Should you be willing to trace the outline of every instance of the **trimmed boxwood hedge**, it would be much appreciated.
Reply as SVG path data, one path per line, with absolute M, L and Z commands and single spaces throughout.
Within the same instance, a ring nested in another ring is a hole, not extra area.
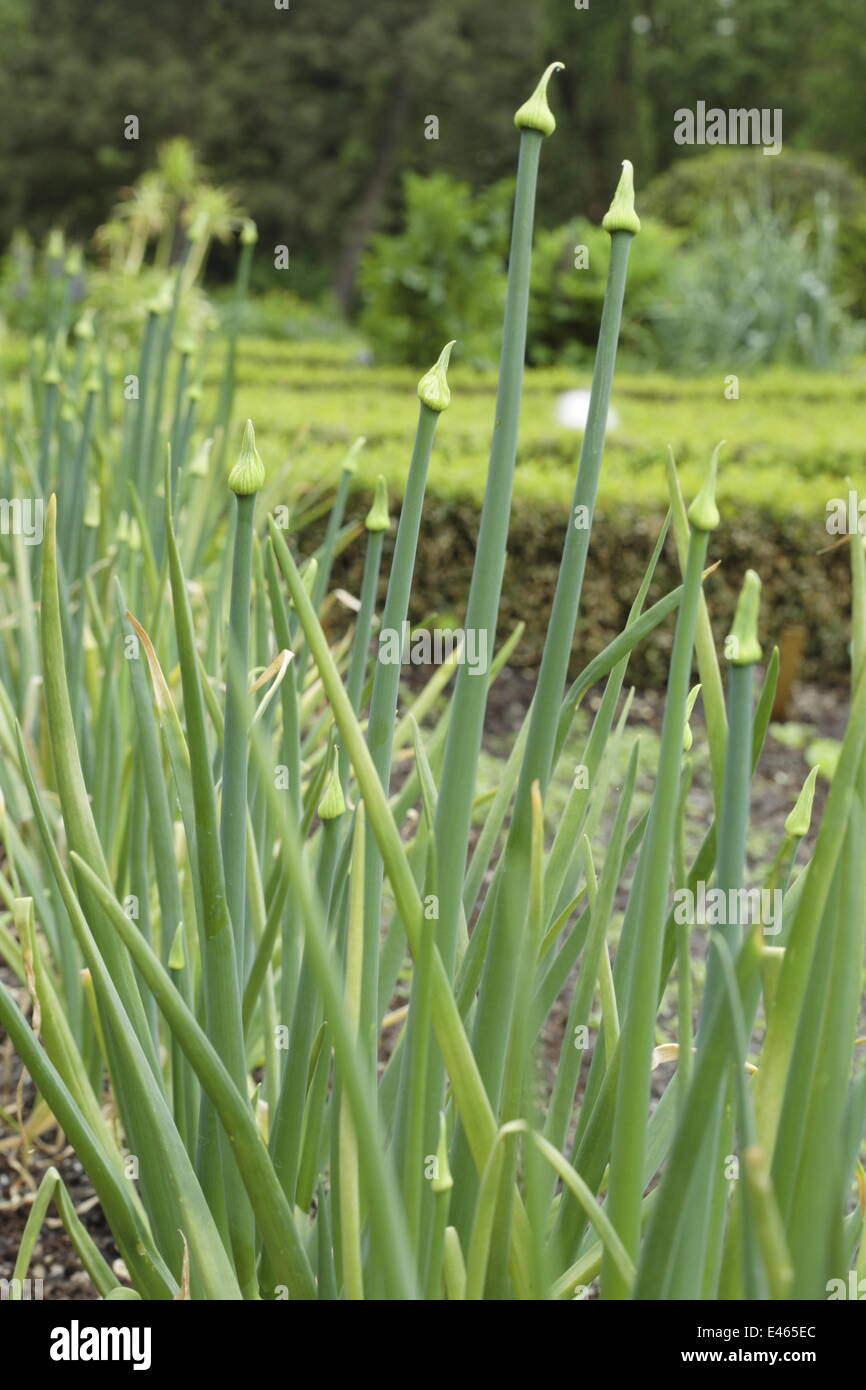
M 800 672 L 801 678 L 827 684 L 847 680 L 850 615 L 849 561 L 845 545 L 825 550 L 833 541 L 819 524 L 807 531 L 799 518 L 784 519 L 754 509 L 724 521 L 713 536 L 711 559 L 722 563 L 706 581 L 720 653 L 746 568 L 757 568 L 763 583 L 761 637 L 767 653 L 787 626 L 802 625 L 808 632 Z M 593 536 L 572 663 L 573 675 L 621 630 L 665 513 L 617 507 L 616 512 L 600 509 Z M 537 665 L 555 584 L 563 532 L 563 515 L 560 506 L 527 505 L 518 499 L 513 510 L 498 637 L 500 643 L 522 618 L 527 628 L 512 661 L 518 666 Z M 428 498 L 419 546 L 412 621 L 419 622 L 439 613 L 460 624 L 474 556 L 479 514 L 473 503 Z M 639 685 L 664 685 L 674 625 L 671 618 L 632 657 L 628 679 Z M 364 546 L 355 543 L 337 561 L 333 581 L 353 592 L 359 591 Z M 680 575 L 670 538 L 657 570 L 651 601 L 678 584 Z
M 665 454 L 672 445 L 687 498 L 694 494 L 714 443 L 726 437 L 717 488 L 723 524 L 713 537 L 712 553 L 723 565 L 709 580 L 716 633 L 721 644 L 745 568 L 755 567 L 764 581 L 763 639 L 771 644 L 788 625 L 804 625 L 809 633 L 801 674 L 822 682 L 846 679 L 849 612 L 848 556 L 844 547 L 819 554 L 832 540 L 824 529 L 827 502 L 846 493 L 846 476 L 863 479 L 866 453 L 861 423 L 864 369 L 861 363 L 841 374 L 773 369 L 743 377 L 738 401 L 726 399 L 722 376 L 686 378 L 657 373 L 618 373 L 612 400 L 621 422 L 608 436 L 574 660 L 575 669 L 621 629 L 666 507 Z M 255 417 L 260 450 L 268 465 L 267 506 L 335 486 L 347 448 L 362 433 L 368 441 L 357 462 L 355 516 L 364 517 L 377 474 L 385 474 L 395 513 L 408 464 L 408 446 L 417 413 L 416 375 L 402 368 L 370 367 L 357 359 L 357 344 L 290 344 L 247 340 L 241 360 L 237 414 Z M 558 392 L 589 385 L 589 374 L 561 368 L 527 370 L 508 559 L 501 612 L 500 640 L 523 617 L 528 627 L 514 661 L 534 665 L 552 595 L 580 447 L 580 435 L 557 426 L 553 408 Z M 487 466 L 495 384 L 490 375 L 469 372 L 458 363 L 449 373 L 453 401 L 438 430 L 428 484 L 418 562 L 415 622 L 438 611 L 462 621 Z M 663 683 L 673 629 L 670 622 L 633 657 L 629 676 L 639 683 Z M 333 580 L 358 592 L 364 546 L 355 544 L 340 558 Z M 671 544 L 657 572 L 655 596 L 679 582 Z

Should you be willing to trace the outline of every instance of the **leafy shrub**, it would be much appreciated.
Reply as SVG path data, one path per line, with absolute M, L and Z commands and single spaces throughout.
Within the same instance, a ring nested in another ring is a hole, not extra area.
M 413 364 L 425 362 L 436 345 L 455 338 L 459 342 L 461 360 L 491 361 L 501 321 L 505 285 L 504 266 L 513 184 L 504 180 L 479 193 L 443 174 L 427 177 L 409 174 L 404 181 L 405 221 L 400 233 L 376 236 L 361 265 L 360 283 L 363 306 L 359 321 L 378 357 L 387 362 Z
M 212 244 L 229 242 L 245 221 L 235 190 L 207 182 L 193 146 L 184 137 L 166 141 L 158 150 L 156 167 L 143 173 L 122 195 L 109 220 L 97 230 L 94 241 L 112 268 L 134 275 L 146 263 L 164 271 L 183 258 L 183 285 L 194 285 L 204 270 Z
M 851 219 L 861 200 L 861 183 L 834 160 L 788 156 L 780 174 L 764 170 L 782 164 L 748 151 L 683 160 L 683 166 L 655 181 L 649 202 L 656 215 L 643 216 L 630 274 L 630 300 L 622 330 L 623 352 L 646 365 L 675 370 L 795 362 L 819 367 L 847 356 L 860 342 L 850 320 L 863 292 L 853 293 L 851 266 L 866 258 L 847 222 L 837 227 L 837 207 Z M 405 183 L 406 215 L 402 232 L 376 238 L 361 267 L 363 309 L 359 323 L 382 362 L 414 364 L 427 358 L 431 343 L 458 338 L 461 360 L 485 366 L 493 354 L 501 315 L 503 254 L 510 202 L 511 184 L 499 184 L 473 199 L 469 189 L 445 176 L 408 175 Z M 579 364 L 591 359 L 607 275 L 607 233 L 581 216 L 559 227 L 535 233 L 528 355 L 532 365 Z M 714 178 L 719 180 L 719 198 L 710 197 Z
M 805 623 L 809 634 L 797 677 L 824 686 L 843 684 L 848 676 L 850 581 L 846 549 L 820 553 L 827 541 L 818 507 L 810 518 L 799 511 L 786 517 L 762 507 L 757 490 L 737 512 L 729 505 L 717 536 L 715 554 L 723 563 L 708 585 L 719 634 L 728 632 L 738 595 L 735 580 L 759 552 L 764 590 L 765 639 L 769 649 L 778 642 L 785 627 Z M 576 676 L 588 653 L 603 649 L 623 629 L 641 574 L 642 546 L 648 549 L 664 518 L 663 501 L 632 506 L 622 499 L 600 505 L 594 527 L 592 561 L 584 580 L 584 600 L 571 673 Z M 513 506 L 509 548 L 512 559 L 505 572 L 500 609 L 501 630 L 509 632 L 531 611 L 540 621 L 528 625 L 512 658 L 512 666 L 537 670 L 545 631 L 540 620 L 550 612 L 556 580 L 559 547 L 563 533 L 562 506 L 517 497 Z M 430 611 L 450 611 L 459 606 L 471 576 L 479 508 L 472 501 L 431 496 L 422 529 L 410 617 L 419 624 Z M 671 633 L 661 630 L 655 643 L 639 648 L 630 659 L 630 680 L 640 688 L 666 686 Z M 335 583 L 352 593 L 360 591 L 364 559 L 348 548 L 335 565 Z M 665 592 L 679 582 L 675 556 L 667 554 L 659 561 L 658 581 Z M 369 493 L 362 494 L 355 505 L 361 514 Z M 785 486 L 780 473 L 777 488 Z
M 614 399 L 621 426 L 607 434 L 600 497 L 614 511 L 631 501 L 649 510 L 665 509 L 664 461 L 669 443 L 684 471 L 684 487 L 696 487 L 695 461 L 701 457 L 703 437 L 728 438 L 728 465 L 720 480 L 720 494 L 727 506 L 762 507 L 780 518 L 811 507 L 815 496 L 833 497 L 842 478 L 858 473 L 863 452 L 858 406 L 863 384 L 856 373 L 818 375 L 789 367 L 755 370 L 735 407 L 725 398 L 722 374 L 697 377 L 667 373 L 618 373 Z M 290 459 L 279 494 L 289 501 L 312 480 L 335 483 L 354 436 L 364 434 L 369 445 L 358 460 L 357 484 L 372 486 L 381 472 L 392 491 L 401 496 L 405 472 L 405 433 L 412 428 L 415 412 L 411 373 L 404 368 L 362 365 L 352 340 L 300 343 L 247 339 L 238 369 L 239 409 L 259 421 L 263 447 L 272 457 Z M 515 496 L 532 505 L 567 508 L 579 435 L 555 424 L 555 404 L 559 392 L 591 384 L 588 370 L 560 367 L 528 370 L 525 377 Z M 495 375 L 454 367 L 449 374 L 460 399 L 459 417 L 440 444 L 442 463 L 428 485 L 435 498 L 480 504 L 485 488 L 490 421 L 496 387 Z M 519 546 L 511 563 L 522 569 Z M 623 318 L 631 318 L 628 300 Z
M 684 159 L 651 181 L 642 196 L 642 209 L 683 231 L 686 241 L 698 241 L 705 235 L 708 208 L 728 216 L 743 203 L 757 210 L 770 206 L 787 229 L 813 220 L 816 195 L 825 195 L 839 220 L 838 255 L 834 266 L 833 287 L 855 317 L 866 317 L 866 181 L 840 161 L 824 153 L 783 150 L 779 156 L 767 158 L 759 150 L 721 150 Z
M 87 293 L 80 251 L 77 247 L 67 248 L 62 232 L 53 229 L 41 247 L 37 247 L 25 231 L 19 230 L 13 236 L 7 253 L 0 264 L 0 304 L 4 321 L 9 328 L 28 334 L 38 333 L 61 316 L 68 320 L 75 312 Z
M 838 264 L 836 276 L 836 287 L 845 306 L 852 315 L 859 319 L 866 319 L 866 203 L 858 211 L 840 220 L 838 232 Z
M 760 364 L 799 362 L 821 368 L 852 353 L 862 339 L 833 288 L 836 252 L 834 218 L 823 201 L 816 211 L 812 228 L 804 221 L 792 227 L 767 206 L 751 207 L 744 200 L 734 201 L 729 212 L 715 211 L 706 218 L 704 237 L 677 258 L 667 294 L 655 311 L 660 363 L 665 367 L 695 369 L 717 365 L 733 369 Z
M 845 164 L 825 154 L 784 150 L 776 157 L 767 157 L 758 149 L 728 149 L 685 158 L 651 181 L 641 195 L 641 211 L 664 220 L 667 224 L 682 229 L 690 240 L 702 233 L 708 207 L 729 211 L 735 203 L 769 204 L 788 220 L 796 222 L 811 214 L 816 192 L 826 192 L 843 219 L 866 210 L 866 181 L 849 171 Z
M 265 339 L 300 342 L 344 340 L 350 336 L 345 322 L 339 314 L 335 305 L 326 298 L 318 302 L 312 302 L 291 290 L 272 290 L 244 302 L 239 326 L 244 335 Z M 212 296 L 219 311 L 223 313 L 231 313 L 234 297 L 233 291 L 223 289 Z
M 15 233 L 0 267 L 0 308 L 7 327 L 26 333 L 65 334 L 85 308 L 99 315 L 101 327 L 115 345 L 129 344 L 157 299 L 165 310 L 177 298 L 172 327 L 184 338 L 197 337 L 213 326 L 215 315 L 200 282 L 213 245 L 234 241 L 237 230 L 252 244 L 256 227 L 244 217 L 232 190 L 207 183 L 190 142 L 177 138 L 159 147 L 156 167 L 143 173 L 131 188 L 125 189 L 109 220 L 93 236 L 94 262 L 85 264 L 81 246 L 68 244 L 61 229 L 52 230 L 38 249 L 24 230 Z M 168 283 L 171 276 L 178 276 L 177 295 Z
M 581 362 L 590 359 L 597 339 L 599 315 L 604 298 L 609 256 L 609 236 L 602 229 L 580 216 L 564 226 L 538 234 L 534 251 L 528 358 L 534 364 Z M 624 352 L 650 358 L 655 355 L 653 311 L 670 278 L 681 237 L 676 232 L 653 219 L 642 219 L 641 234 L 636 240 L 630 268 L 628 312 L 623 323 L 621 340 Z

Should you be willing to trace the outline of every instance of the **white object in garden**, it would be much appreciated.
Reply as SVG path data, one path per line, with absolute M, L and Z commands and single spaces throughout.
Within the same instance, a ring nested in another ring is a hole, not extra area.
M 555 413 L 558 424 L 565 428 L 581 431 L 585 431 L 591 392 L 587 389 L 580 388 L 563 392 L 556 398 Z M 619 419 L 614 409 L 608 408 L 607 430 L 618 429 Z

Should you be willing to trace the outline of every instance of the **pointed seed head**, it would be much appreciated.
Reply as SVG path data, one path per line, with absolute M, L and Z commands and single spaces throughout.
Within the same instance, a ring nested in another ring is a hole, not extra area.
M 532 95 L 517 111 L 514 118 L 515 126 L 519 129 L 534 129 L 547 136 L 554 132 L 556 125 L 555 119 L 548 103 L 547 94 L 548 83 L 553 73 L 562 70 L 565 65 L 560 62 L 553 62 L 546 69 Z
M 719 524 L 720 518 L 715 499 L 718 460 L 720 451 L 726 441 L 722 441 L 713 452 L 705 482 L 690 506 L 687 513 L 689 521 L 695 530 L 704 531 L 714 530 Z
M 810 828 L 815 787 L 819 770 L 817 763 L 810 771 L 794 806 L 786 819 L 784 828 L 787 834 L 795 838 L 802 838 Z
M 74 328 L 74 336 L 81 341 L 92 341 L 95 335 L 93 320 L 94 310 L 90 308 L 84 311 L 77 321 Z
M 324 821 L 336 819 L 343 815 L 346 809 L 346 805 L 340 780 L 339 769 L 339 748 L 335 745 L 332 751 L 331 762 L 322 797 L 318 807 L 319 818 Z
M 263 487 L 265 479 L 265 471 L 263 463 L 256 448 L 254 431 L 252 421 L 247 419 L 240 451 L 237 461 L 229 473 L 228 485 L 237 496 L 253 495 Z
M 683 743 L 683 751 L 687 753 L 690 751 L 693 745 L 693 737 L 689 721 L 692 712 L 698 696 L 701 690 L 701 685 L 697 684 L 691 690 L 687 698 L 685 710 L 685 719 Z
M 388 494 L 384 476 L 378 475 L 373 502 L 365 520 L 366 530 L 373 532 L 380 532 L 388 530 L 390 525 L 390 520 L 388 508 Z
M 174 289 L 171 279 L 166 278 L 148 303 L 148 311 L 158 317 L 166 316 L 172 308 Z
M 347 473 L 354 474 L 357 470 L 359 456 L 366 443 L 366 436 L 359 436 L 353 443 L 347 453 L 342 464 L 342 472 Z
M 640 220 L 635 210 L 634 201 L 633 164 L 627 159 L 622 161 L 622 173 L 610 207 L 603 219 L 602 227 L 610 233 L 619 230 L 637 234 L 640 230 Z
M 730 658 L 733 665 L 742 666 L 759 663 L 762 658 L 762 652 L 758 637 L 758 622 L 760 606 L 761 582 L 756 572 L 750 568 L 745 575 L 737 605 L 733 623 L 727 641 L 734 653 Z
M 434 1194 L 446 1193 L 455 1185 L 449 1166 L 446 1122 L 444 1112 L 440 1112 L 440 1134 L 436 1157 L 437 1162 L 436 1175 L 432 1180 L 431 1187 Z
M 42 376 L 43 383 L 47 385 L 59 385 L 62 381 L 62 376 L 59 364 L 58 345 L 56 340 L 50 350 L 48 360 Z
M 762 946 L 760 965 L 764 991 L 764 1008 L 768 1017 L 773 1013 L 780 976 L 785 957 L 785 947 Z
M 185 948 L 184 925 L 181 920 L 177 926 L 170 950 L 168 964 L 170 970 L 182 970 L 185 963 Z
M 95 481 L 91 480 L 88 485 L 82 522 L 85 527 L 96 528 L 100 525 L 101 515 L 101 495 L 99 487 Z M 128 534 L 128 518 L 124 529 L 123 520 L 124 514 L 122 513 L 117 526 L 118 539 L 124 539 Z
M 456 340 L 452 340 L 443 349 L 435 365 L 420 380 L 417 390 L 420 400 L 430 409 L 440 413 L 448 407 L 451 397 L 446 375 L 451 353 Z

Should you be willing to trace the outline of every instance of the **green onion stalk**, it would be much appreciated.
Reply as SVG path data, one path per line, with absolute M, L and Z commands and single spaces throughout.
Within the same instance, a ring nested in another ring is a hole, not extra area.
M 546 100 L 549 80 L 563 65 L 555 62 L 547 68 L 531 98 L 515 114 L 520 139 L 500 370 L 491 453 L 465 622 L 466 629 L 486 634 L 488 652 L 493 649 L 505 559 L 518 438 L 528 312 L 535 200 L 541 149 L 544 139 L 555 130 L 555 119 Z M 487 698 L 487 682 L 463 663 L 459 670 L 454 693 L 436 816 L 439 898 L 439 944 L 446 970 L 452 973 L 461 915 L 463 884 L 474 788 L 467 771 L 478 763 Z M 442 1108 L 437 1096 L 432 1113 Z
M 237 498 L 230 607 L 220 833 L 228 909 L 232 924 L 238 968 L 243 979 L 250 963 L 252 944 L 246 929 L 246 829 L 250 703 L 246 688 L 249 659 L 249 639 L 255 499 L 264 482 L 264 467 L 256 448 L 252 422 L 247 420 L 239 457 L 229 475 L 229 486 Z
M 713 945 L 725 996 L 720 986 L 712 1011 L 702 1015 L 692 1081 L 669 1154 L 667 1166 L 642 1251 L 634 1297 L 665 1297 L 664 1291 L 675 1286 L 679 1258 L 688 1255 L 688 1233 L 692 1212 L 683 1198 L 695 1182 L 696 1156 L 702 1152 L 707 1134 L 718 1130 L 717 1114 L 721 1096 L 733 1080 L 739 1094 L 741 1141 L 748 1146 L 743 1156 L 752 1173 L 749 1200 L 756 1213 L 755 1227 L 771 1234 L 774 1223 L 767 1193 L 752 1178 L 766 1172 L 759 1132 L 753 1138 L 750 1116 L 743 1111 L 743 1093 L 738 1074 L 745 1060 L 745 1046 L 752 1027 L 759 989 L 763 953 L 758 927 L 745 936 L 734 963 L 728 941 L 720 935 Z M 731 649 L 757 658 L 757 587 L 752 580 L 741 597 L 734 635 L 739 640 Z M 701 1289 L 714 1286 L 719 1277 L 717 1250 L 707 1240 Z M 728 1237 L 728 1263 L 732 1245 L 739 1251 L 739 1207 L 735 1205 Z M 764 725 L 763 693 L 755 718 L 756 729 Z M 769 1271 L 770 1282 L 777 1282 L 782 1273 L 778 1268 Z M 729 841 L 732 859 L 736 851 L 736 834 Z M 856 737 L 856 726 L 851 725 L 846 739 Z M 756 1092 L 755 1114 L 760 1117 L 761 1109 Z M 709 1297 L 725 1296 L 713 1289 Z M 701 1161 L 715 1163 L 712 1154 Z M 721 1272 L 723 1290 L 727 1275 Z
M 391 525 L 388 508 L 388 494 L 384 476 L 378 475 L 373 502 L 365 518 L 367 544 L 357 620 L 346 684 L 346 689 L 355 712 L 359 712 L 367 664 L 368 653 L 379 583 L 384 537 Z M 341 774 L 344 779 L 348 768 L 348 754 L 341 749 Z
M 529 859 L 531 836 L 531 787 L 537 780 L 543 798 L 551 772 L 559 711 L 566 680 L 585 567 L 601 465 L 631 242 L 641 226 L 634 208 L 632 165 L 624 160 L 621 179 L 603 225 L 611 236 L 611 256 L 586 431 L 584 437 L 572 506 L 532 710 L 526 748 L 516 794 L 478 1008 L 474 1038 L 479 1065 L 492 1100 L 497 1105 L 506 1064 L 508 1037 L 498 1020 L 511 1016 L 511 1005 L 517 988 L 521 946 L 529 897 Z M 517 1115 L 506 1113 L 506 1121 Z
M 178 342 L 179 361 L 175 383 L 174 400 L 170 430 L 170 445 L 172 461 L 171 481 L 173 492 L 177 500 L 177 485 L 178 467 L 186 410 L 186 394 L 190 379 L 190 365 L 193 353 L 193 343 L 185 337 Z
M 300 824 L 302 816 L 301 777 L 301 757 L 298 692 L 294 659 L 280 687 L 282 715 L 281 742 L 279 748 L 279 762 L 286 769 L 287 779 L 286 797 L 290 800 L 295 823 Z M 289 902 L 277 919 L 281 933 L 280 1015 L 285 1021 L 290 1018 L 300 964 L 301 948 L 300 928 L 294 918 L 294 906 Z M 289 611 L 283 596 L 273 540 L 269 538 L 266 553 L 266 567 L 269 598 L 278 648 L 283 651 L 292 651 Z M 287 889 L 287 878 L 282 870 L 281 886 Z
M 164 295 L 157 295 L 149 302 L 146 329 L 139 363 L 138 382 L 138 395 L 135 406 L 131 446 L 131 457 L 128 461 L 128 471 L 124 481 L 125 485 L 132 481 L 140 495 L 145 495 L 147 482 L 147 465 L 149 461 L 146 457 L 147 431 L 150 402 L 153 385 L 153 372 L 158 343 L 160 325 L 169 308 Z M 120 496 L 122 502 L 126 486 Z
M 86 395 L 82 425 L 75 456 L 72 493 L 66 512 L 67 517 L 65 559 L 68 574 L 73 577 L 82 574 L 82 535 L 84 506 L 87 488 L 88 464 L 92 446 L 100 382 L 97 370 L 93 368 L 87 375 L 84 385 Z M 79 640 L 83 642 L 83 627 L 78 634 Z
M 235 1154 L 249 1201 L 256 1212 L 266 1255 L 289 1290 L 291 1297 L 305 1300 L 316 1296 L 310 1268 L 289 1207 L 282 1195 L 258 1131 L 245 1093 L 239 1091 L 220 1059 L 214 1045 L 178 995 L 165 968 L 106 888 L 97 885 L 91 872 L 85 869 L 118 933 L 157 1000 L 161 1010 L 212 1103 Z M 257 1291 L 248 1290 L 244 1297 L 257 1297 Z
M 335 1096 L 334 1101 L 339 1116 L 335 1129 L 334 1141 L 339 1150 L 338 1161 L 335 1167 L 339 1175 L 337 1188 L 340 1222 L 341 1266 L 347 1299 L 354 1301 L 364 1299 L 361 1201 L 358 1158 L 358 1142 L 349 1104 L 343 1095 Z M 356 1030 L 359 1026 L 362 977 L 363 935 L 364 812 L 362 803 L 358 808 L 354 821 L 346 961 L 346 989 L 349 1020 Z M 328 815 L 338 811 L 342 793 L 325 807 Z
M 329 513 L 325 536 L 318 558 L 318 565 L 312 595 L 313 602 L 317 609 L 321 606 L 327 591 L 338 537 L 344 515 L 350 487 L 357 470 L 358 458 L 366 443 L 365 437 L 361 436 L 356 439 L 344 458 L 334 501 Z
M 751 765 L 753 690 L 755 668 L 762 656 L 757 636 L 757 621 L 760 599 L 760 579 L 751 568 L 746 573 L 731 631 L 725 643 L 725 651 L 729 658 L 728 715 L 729 734 L 727 744 L 724 790 L 719 828 L 716 866 L 717 886 L 726 892 L 742 888 L 744 879 Z M 712 949 L 708 961 L 706 982 L 701 1009 L 701 1023 L 710 1015 L 723 987 L 721 972 Z M 744 924 L 724 922 L 715 929 L 735 954 L 741 943 Z
M 187 728 L 195 817 L 204 995 L 208 1032 L 241 1095 L 246 1095 L 247 1074 L 237 957 L 229 908 L 206 727 L 205 706 L 191 606 L 173 523 L 169 470 L 165 469 L 165 518 L 170 579 Z M 244 1297 L 257 1297 L 252 1210 L 243 1188 L 227 1137 L 219 1135 L 214 1109 L 209 1101 L 204 1101 L 199 1136 L 199 1166 L 210 1202 L 214 1210 L 224 1209 L 227 1232 Z M 240 499 L 253 497 L 256 484 L 261 484 L 261 463 L 250 453 L 244 456 L 232 485 Z M 235 764 L 235 777 L 246 754 L 229 744 L 227 761 Z M 231 859 L 232 901 L 239 901 L 237 860 Z M 246 816 L 245 803 L 240 840 L 245 845 Z M 233 665 L 229 662 L 229 689 L 233 679 Z M 236 628 L 235 647 L 240 647 Z
M 454 342 L 447 343 L 433 368 L 422 377 L 417 388 L 420 404 L 414 445 L 397 530 L 380 632 L 397 632 L 402 646 L 403 623 L 407 620 L 410 594 L 427 479 L 434 438 L 440 417 L 451 401 L 446 374 Z M 365 838 L 365 930 L 361 1022 L 361 1037 L 373 1071 L 376 1063 L 379 1016 L 378 1000 L 379 930 L 382 896 L 382 859 L 373 835 Z M 367 744 L 381 784 L 386 790 L 389 783 L 393 750 L 393 732 L 402 666 L 397 662 L 376 660 L 368 719 Z
M 155 535 L 159 535 L 159 504 L 156 485 L 160 466 L 158 446 L 169 361 L 181 289 L 181 271 L 179 267 L 172 282 L 169 278 L 165 281 L 158 299 L 161 322 L 153 395 L 144 443 L 144 464 L 146 472 L 145 496 L 153 496 L 152 510 L 153 523 L 150 528 Z
M 604 1074 L 595 1065 L 600 1052 L 594 1056 L 580 1113 L 573 1150 L 575 1167 L 598 1188 L 608 1159 L 613 1122 L 613 1110 L 621 1060 L 621 1050 L 618 1046 Z M 769 661 L 755 713 L 752 746 L 752 771 L 756 767 L 770 721 L 779 668 L 778 648 Z M 617 971 L 625 963 L 627 938 L 630 931 L 632 944 L 641 919 L 639 877 L 642 865 L 640 860 L 627 907 L 614 972 L 618 996 L 625 998 L 628 990 L 629 970 Z M 707 881 L 713 870 L 716 850 L 716 826 L 712 825 L 707 833 L 691 868 L 687 886 L 694 893 L 700 880 Z M 666 926 L 663 959 L 657 996 L 659 1003 L 676 954 L 676 926 L 672 910 Z M 563 1243 L 567 1250 L 576 1250 L 580 1236 L 574 1202 L 561 1205 L 558 1225 L 568 1231 Z M 641 841 L 643 817 L 632 834 L 632 850 Z M 693 1087 L 687 1097 L 686 1112 L 696 1103 Z M 676 1188 L 673 1201 L 679 1202 L 679 1192 Z M 700 1124 L 696 1132 L 702 1136 L 703 1130 Z
M 784 823 L 784 832 L 767 875 L 764 887 L 769 891 L 787 892 L 802 839 L 808 833 L 811 823 L 815 789 L 820 765 L 815 764 L 807 776 L 797 800 Z M 777 950 L 784 947 L 787 940 L 789 923 L 783 920 L 779 929 L 774 932 L 772 949 Z
M 407 855 L 364 736 L 350 703 L 335 662 L 296 565 L 272 518 L 268 525 L 279 562 L 339 731 L 345 742 L 365 806 L 368 823 L 376 836 L 414 959 L 419 959 L 423 950 L 423 904 Z M 431 1012 L 436 1037 L 451 1082 L 455 1101 L 479 1170 L 484 1166 L 497 1136 L 495 1119 L 476 1067 L 440 954 L 434 946 L 431 963 Z M 525 1288 L 525 1243 L 518 1231 L 512 1244 L 511 1260 L 520 1288 Z M 372 1081 L 367 1067 L 365 1078 Z
M 640 1240 L 646 1134 L 657 996 L 667 912 L 668 889 L 674 845 L 687 700 L 701 584 L 710 532 L 720 523 L 715 496 L 717 455 L 713 455 L 705 484 L 689 509 L 691 528 L 682 599 L 675 632 L 659 757 L 659 774 L 640 859 L 641 931 L 637 938 L 620 1041 L 620 1062 L 613 1127 L 607 1212 L 630 1258 L 636 1260 Z M 606 1251 L 602 1266 L 602 1291 L 605 1298 L 623 1299 L 631 1295 L 620 1270 Z
M 304 951 L 291 1018 L 291 1032 L 285 1074 L 271 1131 L 269 1146 L 280 1182 L 291 1203 L 296 1202 L 305 1106 L 307 1101 L 310 1058 L 316 1030 L 321 1022 L 321 1010 L 308 950 Z M 335 885 L 335 865 L 341 842 L 339 825 L 346 808 L 339 772 L 339 750 L 335 745 L 330 756 L 327 776 L 318 808 L 323 842 L 319 860 L 316 886 L 319 900 L 328 916 Z
M 56 350 L 53 350 L 42 376 L 45 392 L 43 406 L 41 436 L 39 454 L 38 474 L 42 490 L 46 492 L 54 481 L 49 478 L 51 451 L 51 446 L 56 418 L 60 405 L 60 389 L 62 381 L 62 374 L 58 363 Z
M 343 460 L 337 489 L 329 514 L 324 538 L 321 547 L 316 556 L 316 566 L 313 576 L 312 599 L 317 611 L 321 608 L 328 587 L 341 526 L 352 481 L 357 471 L 358 458 L 366 443 L 365 437 L 359 436 L 347 452 Z M 309 655 L 305 646 L 298 655 L 296 678 L 299 690 L 303 689 Z
M 491 452 L 465 620 L 466 630 L 485 635 L 488 653 L 494 647 L 505 560 L 518 439 L 528 313 L 536 191 L 542 144 L 556 127 L 547 97 L 548 80 L 564 65 L 555 62 L 547 68 L 530 99 L 516 112 L 515 123 L 520 135 L 500 368 Z M 463 890 L 474 788 L 466 769 L 477 767 L 487 702 L 488 680 L 461 663 L 455 685 L 435 819 L 438 915 L 437 942 L 446 973 L 453 978 L 461 923 Z M 442 1069 L 431 1060 L 426 1131 L 430 1134 L 442 1107 Z M 461 1198 L 460 1164 L 455 1170 L 455 1201 Z
M 754 669 L 763 655 L 756 635 L 761 583 L 755 571 L 747 570 L 732 627 L 724 647 L 730 661 L 727 714 L 728 732 L 716 865 L 716 887 L 727 895 L 738 892 L 744 887 L 751 765 Z M 733 1094 L 740 1075 L 731 1073 L 719 1096 L 703 1140 L 691 1190 L 685 1198 L 680 1228 L 680 1254 L 665 1295 L 676 1299 L 697 1296 L 714 1297 L 719 1274 L 727 1197 L 725 1158 L 733 1143 Z M 727 992 L 728 959 L 740 950 L 746 924 L 730 921 L 713 928 L 698 1034 L 698 1047 L 703 1045 L 706 1022 Z

